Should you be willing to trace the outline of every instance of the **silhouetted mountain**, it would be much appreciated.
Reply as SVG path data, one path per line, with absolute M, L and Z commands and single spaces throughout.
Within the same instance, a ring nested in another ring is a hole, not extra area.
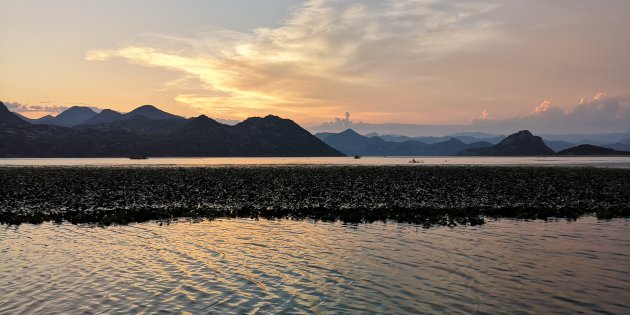
M 142 115 L 133 115 L 128 119 L 94 125 L 83 125 L 72 128 L 61 127 L 52 125 L 31 125 L 9 112 L 4 113 L 0 110 L 0 117 L 13 117 L 18 119 L 17 123 L 0 126 L 0 157 L 124 157 L 137 155 L 156 156 L 343 156 L 343 154 L 328 146 L 290 120 L 272 116 L 261 118 L 251 118 L 235 126 L 223 125 L 205 116 L 193 118 L 187 120 L 182 118 L 150 119 Z M 149 116 L 154 118 L 173 117 L 161 115 L 157 116 L 149 112 Z
M 151 105 L 144 105 L 135 109 L 128 113 L 124 114 L 125 118 L 128 119 L 139 116 L 142 116 L 152 120 L 173 119 L 183 119 L 182 117 L 165 112 Z
M 78 106 L 73 106 L 64 111 L 58 115 L 54 117 L 50 118 L 43 117 L 34 121 L 33 123 L 42 124 L 47 124 L 65 127 L 70 127 L 75 126 L 81 124 L 87 120 L 97 115 L 95 111 L 88 107 Z
M 32 124 L 46 124 L 49 120 L 54 118 L 54 116 L 50 115 L 48 115 L 38 118 L 35 119 L 29 118 L 19 113 L 13 113 L 18 116 L 25 121 L 26 121 Z
M 107 124 L 122 120 L 124 119 L 122 114 L 118 112 L 114 111 L 110 109 L 104 109 L 99 113 L 91 118 L 83 122 L 82 125 L 90 125 Z
M 10 128 L 0 128 L 0 157 L 125 157 L 133 154 L 142 149 L 153 145 L 151 138 L 119 131 L 82 130 L 45 124 L 41 125 L 32 125 Z
M 466 149 L 459 153 L 461 155 L 484 156 L 531 156 L 552 155 L 556 153 L 546 145 L 541 137 L 532 135 L 530 131 L 524 130 L 509 136 L 496 145 L 490 147 Z
M 4 103 L 0 102 L 0 127 L 13 127 L 20 126 L 29 125 L 30 123 L 24 120 L 15 114 L 8 110 Z
M 569 148 L 576 146 L 574 145 L 576 144 L 564 141 L 556 141 L 543 139 L 545 144 L 549 147 L 556 152 Z
M 383 140 L 379 141 L 374 138 L 368 138 L 357 133 L 353 129 L 348 129 L 344 131 L 336 134 L 332 133 L 323 139 L 324 142 L 334 148 L 348 155 L 365 155 L 365 151 L 369 148 L 366 148 L 371 145 L 374 146 L 380 145 Z
M 558 155 L 630 155 L 630 152 L 626 151 L 620 151 L 588 144 L 583 144 L 567 149 L 558 152 Z
M 540 135 L 543 139 L 547 140 L 556 141 L 565 141 L 576 145 L 583 144 L 587 144 L 602 145 L 623 142 L 625 140 L 630 138 L 630 133 L 626 132 L 627 133 L 617 133 L 595 134 L 546 134 Z
M 151 105 L 144 105 L 135 109 L 128 113 L 123 114 L 109 109 L 104 110 L 90 119 L 82 122 L 82 125 L 98 125 L 109 124 L 132 119 L 139 117 L 143 117 L 149 120 L 184 120 L 183 117 L 171 114 L 163 111 Z
M 276 151 L 281 150 L 289 153 L 289 155 L 310 156 L 322 155 L 322 151 L 328 156 L 343 156 L 343 154 L 327 145 L 291 120 L 272 115 L 269 115 L 263 118 L 255 117 L 249 118 L 244 121 L 233 126 L 231 131 L 239 136 L 236 138 L 241 140 L 242 150 L 254 155 L 254 151 L 260 152 L 264 155 Z M 260 141 L 260 149 L 249 148 L 248 143 L 254 141 Z
M 379 137 L 386 141 L 391 142 L 417 141 L 425 143 L 430 144 L 447 141 L 453 138 L 457 139 L 461 141 L 466 144 L 469 144 L 477 142 L 482 141 L 488 142 L 492 144 L 497 144 L 506 137 L 502 136 L 494 136 L 486 138 L 470 136 L 465 133 L 451 135 L 439 137 L 437 136 L 425 136 L 411 137 L 400 135 L 383 135 Z M 482 134 L 480 133 L 472 133 L 475 134 Z
M 133 133 L 151 135 L 164 134 L 168 134 L 186 125 L 187 121 L 184 119 L 166 119 L 154 120 L 141 116 L 135 116 L 130 118 L 116 121 L 110 123 L 94 124 L 84 124 L 74 127 L 78 129 L 95 129 L 103 131 L 120 130 Z
M 441 142 L 429 144 L 414 140 L 399 142 L 394 142 L 386 141 L 379 137 L 375 136 L 371 137 L 363 136 L 350 129 L 336 134 L 317 134 L 325 143 L 338 150 L 348 155 L 373 156 L 436 156 L 453 155 L 465 149 L 492 145 L 484 142 L 477 142 L 473 144 L 466 144 L 457 139 L 453 138 Z

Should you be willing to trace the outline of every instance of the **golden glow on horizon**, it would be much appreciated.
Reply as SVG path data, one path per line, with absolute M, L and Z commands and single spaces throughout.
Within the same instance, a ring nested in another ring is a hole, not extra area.
M 521 1 L 445 0 L 437 4 L 431 0 L 397 0 L 382 2 L 319 0 L 297 0 L 278 23 L 237 30 L 223 25 L 174 23 L 163 21 L 164 28 L 139 26 L 147 16 L 160 13 L 151 6 L 141 6 L 144 13 L 129 21 L 121 16 L 121 28 L 116 33 L 109 14 L 103 13 L 106 24 L 98 24 L 99 16 L 86 14 L 96 7 L 79 2 L 63 10 L 63 4 L 47 4 L 74 16 L 81 10 L 94 23 L 71 24 L 72 19 L 59 19 L 61 23 L 30 29 L 18 22 L 42 12 L 14 9 L 31 0 L 6 0 L 0 8 L 0 29 L 15 31 L 0 34 L 7 38 L 7 46 L 0 54 L 0 66 L 6 74 L 0 78 L 2 101 L 37 104 L 43 99 L 67 107 L 81 103 L 125 112 L 143 104 L 153 104 L 164 110 L 188 117 L 203 114 L 217 118 L 236 119 L 273 114 L 293 119 L 304 125 L 322 123 L 350 111 L 355 120 L 380 123 L 389 122 L 431 124 L 467 124 L 471 122 L 568 113 L 580 105 L 616 99 L 627 112 L 630 89 L 629 59 L 624 56 L 630 44 L 623 36 L 629 27 L 630 4 L 620 3 L 576 3 L 569 7 L 546 1 L 532 1 L 525 5 Z M 185 20 L 194 4 L 188 2 L 190 11 L 182 10 L 175 18 Z M 232 4 L 203 4 L 215 11 Z M 43 110 L 24 113 L 30 117 L 48 113 Z M 119 11 L 115 4 L 100 4 L 97 8 L 109 8 Z M 18 50 L 22 42 L 32 42 L 32 46 Z

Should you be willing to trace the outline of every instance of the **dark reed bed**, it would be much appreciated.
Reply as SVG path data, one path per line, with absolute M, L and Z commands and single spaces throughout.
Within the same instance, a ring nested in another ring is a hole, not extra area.
M 273 166 L 235 167 L 0 167 L 0 224 L 40 223 L 47 221 L 105 225 L 182 218 L 208 219 L 225 217 L 302 219 L 359 223 L 386 220 L 418 224 L 423 226 L 444 225 L 449 226 L 482 224 L 485 217 L 501 217 L 527 219 L 545 219 L 551 217 L 574 218 L 591 213 L 602 219 L 630 216 L 630 170 L 593 168 L 534 167 L 380 166 L 355 167 L 349 166 Z

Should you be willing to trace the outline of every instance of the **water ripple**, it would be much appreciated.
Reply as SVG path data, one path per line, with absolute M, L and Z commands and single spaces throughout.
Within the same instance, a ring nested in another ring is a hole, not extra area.
M 609 314 L 630 313 L 630 220 L 598 221 L 592 217 L 576 221 L 493 221 L 481 227 L 420 229 L 411 225 L 387 223 L 358 225 L 281 220 L 219 220 L 199 223 L 179 222 L 163 225 L 155 223 L 99 228 L 62 224 L 22 225 L 18 227 L 0 226 L 0 313 L 196 313 L 457 313 L 600 313 Z

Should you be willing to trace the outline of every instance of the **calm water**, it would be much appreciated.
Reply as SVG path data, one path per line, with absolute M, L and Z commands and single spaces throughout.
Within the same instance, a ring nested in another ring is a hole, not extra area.
M 225 220 L 197 223 L 182 222 L 161 226 L 154 222 L 127 226 L 100 228 L 48 224 L 13 227 L 0 226 L 0 313 L 134 313 L 141 312 L 242 313 L 246 312 L 349 313 L 526 313 L 630 313 L 630 220 L 598 221 L 592 217 L 573 222 L 522 222 L 508 220 L 493 222 L 481 227 L 423 229 L 410 225 L 383 223 L 349 226 L 338 223 L 314 223 L 301 221 Z
M 149 165 L 202 166 L 225 165 L 353 165 L 410 165 L 409 161 L 413 158 L 423 163 L 411 164 L 415 166 L 428 165 L 510 165 L 555 166 L 586 166 L 601 167 L 630 168 L 630 156 L 607 157 L 480 157 L 433 157 L 364 157 L 360 159 L 355 159 L 351 157 L 272 158 L 152 158 L 145 160 L 132 160 L 125 158 L 27 158 L 14 159 L 0 158 L 0 166 L 44 166 L 48 165 L 61 166 L 100 166 Z

